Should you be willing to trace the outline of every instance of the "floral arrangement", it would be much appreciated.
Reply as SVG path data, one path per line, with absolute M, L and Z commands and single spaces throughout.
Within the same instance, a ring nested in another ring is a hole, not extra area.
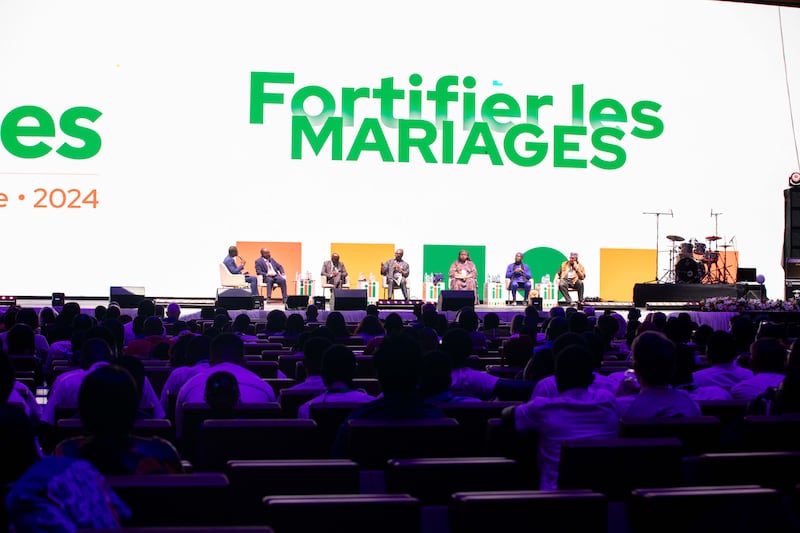
M 726 297 L 712 297 L 701 300 L 699 303 L 700 310 L 705 311 L 723 311 L 730 312 L 753 311 L 800 311 L 800 301 L 793 299 L 787 301 L 777 300 L 764 300 Z

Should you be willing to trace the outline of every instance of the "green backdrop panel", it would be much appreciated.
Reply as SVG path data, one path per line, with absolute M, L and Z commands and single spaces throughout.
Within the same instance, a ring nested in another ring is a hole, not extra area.
M 533 284 L 541 282 L 542 277 L 549 273 L 552 280 L 563 261 L 568 259 L 566 255 L 559 251 L 549 247 L 538 247 L 527 250 L 523 253 L 524 257 L 523 261 L 528 264 L 531 270 Z
M 445 287 L 448 288 L 448 273 L 451 264 L 458 259 L 459 250 L 466 249 L 469 253 L 470 259 L 475 263 L 477 270 L 477 274 L 478 296 L 481 301 L 483 298 L 483 287 L 486 274 L 485 265 L 486 247 L 482 245 L 469 245 L 459 244 L 445 245 L 423 244 L 423 269 L 424 273 L 442 273 L 444 277 Z

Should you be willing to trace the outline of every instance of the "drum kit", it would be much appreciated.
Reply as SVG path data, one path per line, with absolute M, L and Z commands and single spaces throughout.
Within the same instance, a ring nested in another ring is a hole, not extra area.
M 733 283 L 734 279 L 728 271 L 727 264 L 727 254 L 718 252 L 721 247 L 725 253 L 731 244 L 717 245 L 722 237 L 715 235 L 705 237 L 705 242 L 693 238 L 688 240 L 681 236 L 675 235 L 667 235 L 667 239 L 673 242 L 670 252 L 670 268 L 668 273 L 674 276 L 672 281 L 676 283 Z M 719 264 L 721 258 L 723 264 Z

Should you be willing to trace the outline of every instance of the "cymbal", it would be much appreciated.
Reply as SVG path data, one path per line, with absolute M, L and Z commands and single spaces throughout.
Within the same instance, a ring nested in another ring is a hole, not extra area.
M 666 238 L 674 242 L 679 242 L 684 241 L 686 240 L 682 237 L 677 235 L 667 235 Z
M 706 240 L 711 241 L 715 241 L 720 240 L 723 238 L 719 236 L 708 236 L 707 235 Z

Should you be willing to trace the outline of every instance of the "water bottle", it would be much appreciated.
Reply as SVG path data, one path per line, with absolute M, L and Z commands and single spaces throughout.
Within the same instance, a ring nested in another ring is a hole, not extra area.
M 549 273 L 545 275 L 545 282 L 546 284 L 550 284 L 551 283 L 551 279 Z
M 371 271 L 370 274 L 369 278 L 370 282 L 374 282 L 375 280 L 374 274 Z
M 358 280 L 360 281 L 364 281 L 365 279 L 364 275 L 362 274 L 364 273 L 359 273 L 359 275 Z

